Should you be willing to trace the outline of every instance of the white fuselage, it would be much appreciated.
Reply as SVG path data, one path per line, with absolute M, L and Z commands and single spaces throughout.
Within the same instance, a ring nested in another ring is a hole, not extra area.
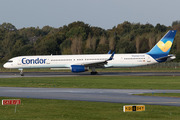
M 15 57 L 11 59 L 6 63 L 4 65 L 5 68 L 17 69 L 34 68 L 70 68 L 72 64 L 73 65 L 82 65 L 85 63 L 89 63 L 102 61 L 108 59 L 110 56 L 110 54 L 94 54 L 92 55 L 53 55 L 35 56 L 23 56 Z M 114 54 L 114 56 L 112 60 L 107 61 L 107 64 L 104 65 L 104 67 L 132 67 L 143 66 L 157 63 L 159 63 L 155 60 L 149 55 L 145 53 L 143 54 Z

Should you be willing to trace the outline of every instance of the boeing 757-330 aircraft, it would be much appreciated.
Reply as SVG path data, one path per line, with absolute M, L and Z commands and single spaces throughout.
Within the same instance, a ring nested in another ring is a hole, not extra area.
M 21 56 L 12 58 L 2 66 L 4 66 L 4 68 L 17 69 L 21 70 L 20 75 L 23 76 L 23 69 L 34 68 L 70 68 L 72 72 L 84 72 L 89 70 L 90 69 L 92 70 L 91 74 L 94 75 L 94 74 L 98 74 L 95 70 L 95 68 L 105 68 L 112 67 L 110 68 L 121 67 L 133 67 L 144 66 L 158 63 L 172 60 L 176 58 L 175 55 L 171 54 L 169 56 L 169 52 L 175 37 L 177 31 L 175 30 L 169 30 L 162 38 L 149 52 L 140 54 L 114 54 L 114 51 L 111 55 L 110 53 L 106 54 L 100 54 L 80 55 L 52 55 L 32 56 Z

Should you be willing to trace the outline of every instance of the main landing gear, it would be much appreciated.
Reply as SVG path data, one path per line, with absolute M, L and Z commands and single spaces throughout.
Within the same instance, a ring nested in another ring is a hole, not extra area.
M 96 72 L 91 72 L 91 75 L 98 75 L 98 72 L 94 71 Z
M 91 75 L 98 75 L 98 72 L 95 71 L 95 67 L 91 67 L 90 69 L 92 70 Z
M 21 71 L 20 74 L 22 76 L 24 76 L 23 69 L 18 69 Z

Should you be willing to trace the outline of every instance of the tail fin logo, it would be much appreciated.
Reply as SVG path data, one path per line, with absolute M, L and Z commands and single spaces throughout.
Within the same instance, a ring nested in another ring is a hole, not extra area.
M 164 43 L 161 41 L 160 40 L 157 44 L 157 45 L 163 52 L 167 52 L 171 47 L 172 46 L 172 42 L 170 41 L 166 41 L 168 42 Z

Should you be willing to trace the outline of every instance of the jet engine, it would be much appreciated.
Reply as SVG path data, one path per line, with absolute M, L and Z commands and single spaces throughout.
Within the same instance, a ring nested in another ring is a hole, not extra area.
M 86 67 L 82 65 L 71 65 L 71 72 L 76 72 L 74 73 L 80 72 L 84 72 L 89 70 L 89 67 Z

